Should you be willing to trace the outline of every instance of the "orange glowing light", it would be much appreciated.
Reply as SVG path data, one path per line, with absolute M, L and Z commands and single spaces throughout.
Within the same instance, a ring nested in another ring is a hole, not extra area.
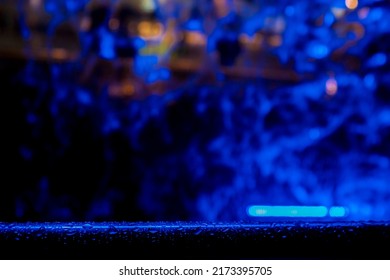
M 51 57 L 54 59 L 59 60 L 64 60 L 68 57 L 68 53 L 65 49 L 59 48 L 54 48 L 56 49 L 52 49 L 51 53 Z
M 345 4 L 347 8 L 352 10 L 357 8 L 358 6 L 358 0 L 345 0 Z
M 141 21 L 138 25 L 138 32 L 142 38 L 149 38 L 158 37 L 162 35 L 163 31 L 163 27 L 161 23 L 155 23 L 147 21 Z
M 270 45 L 274 47 L 278 47 L 278 46 L 282 45 L 283 41 L 282 37 L 279 35 L 275 35 L 271 37 L 270 37 L 268 41 Z
M 198 46 L 205 46 L 207 43 L 207 39 L 205 36 L 205 35 L 198 31 L 192 31 L 187 33 L 186 41 L 189 45 Z

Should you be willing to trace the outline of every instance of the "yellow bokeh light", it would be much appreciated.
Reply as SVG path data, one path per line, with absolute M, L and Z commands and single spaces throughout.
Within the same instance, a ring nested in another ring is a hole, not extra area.
M 345 0 L 345 4 L 348 9 L 356 9 L 358 6 L 358 0 Z
M 163 27 L 161 23 L 155 23 L 147 21 L 141 21 L 138 25 L 138 31 L 141 37 L 145 38 L 149 38 L 161 36 L 163 31 Z

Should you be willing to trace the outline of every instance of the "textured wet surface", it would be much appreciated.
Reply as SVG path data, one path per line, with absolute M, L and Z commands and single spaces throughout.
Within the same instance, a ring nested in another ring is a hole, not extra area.
M 260 223 L 183 223 L 179 222 L 133 223 L 22 223 L 0 223 L 0 259 L 381 259 L 390 257 L 386 252 L 390 252 L 390 222 L 294 222 Z

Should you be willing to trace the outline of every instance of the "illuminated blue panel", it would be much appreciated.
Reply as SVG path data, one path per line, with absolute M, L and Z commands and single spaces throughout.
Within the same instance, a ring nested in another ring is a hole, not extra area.
M 343 207 L 331 207 L 329 211 L 330 218 L 331 217 L 343 217 L 347 216 L 347 209 Z
M 324 217 L 328 214 L 328 209 L 323 206 L 250 206 L 248 209 L 248 215 L 254 217 Z

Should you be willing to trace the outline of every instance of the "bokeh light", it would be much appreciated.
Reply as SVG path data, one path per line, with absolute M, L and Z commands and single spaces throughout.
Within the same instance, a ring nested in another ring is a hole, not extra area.
M 388 220 L 390 216 L 389 134 L 390 122 L 389 45 L 390 9 L 388 1 L 300 1 L 230 0 L 170 1 L 32 0 L 30 1 L 0 1 L 0 80 L 4 86 L 7 121 L 3 165 L 7 167 L 4 180 L 11 183 L 9 192 L 0 195 L 0 220 L 78 220 L 196 220 L 217 221 L 258 220 L 274 217 L 357 220 Z

